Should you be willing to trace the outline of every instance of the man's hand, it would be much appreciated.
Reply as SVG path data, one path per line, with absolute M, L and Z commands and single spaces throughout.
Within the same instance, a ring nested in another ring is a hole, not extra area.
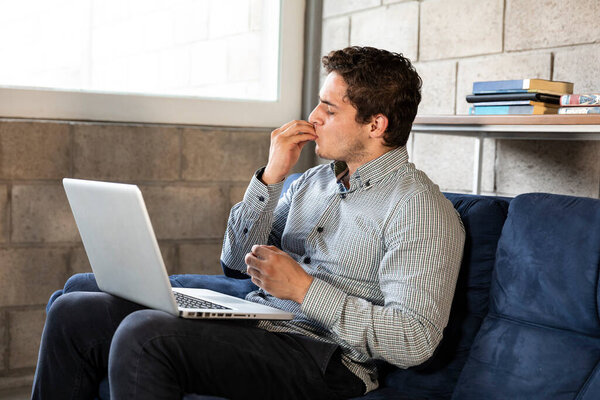
M 268 163 L 262 175 L 262 182 L 268 185 L 282 181 L 298 160 L 302 149 L 309 141 L 313 141 L 317 138 L 314 127 L 310 122 L 299 120 L 295 120 L 287 123 L 271 133 L 271 140 Z
M 292 259 L 287 253 L 273 246 L 259 245 L 254 245 L 251 252 L 246 255 L 245 260 L 247 267 L 247 272 L 251 277 L 252 282 L 277 298 L 291 300 L 301 304 L 314 278 L 306 273 L 299 264 Z

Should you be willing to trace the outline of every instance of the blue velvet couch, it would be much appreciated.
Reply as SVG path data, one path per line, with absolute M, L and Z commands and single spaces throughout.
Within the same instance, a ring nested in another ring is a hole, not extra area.
M 449 322 L 442 341 L 433 357 L 423 365 L 403 370 L 381 363 L 380 388 L 360 399 L 570 399 L 587 400 L 600 399 L 600 301 L 599 278 L 600 248 L 600 200 L 549 194 L 533 193 L 509 198 L 456 194 L 445 194 L 460 214 L 466 229 L 465 251 Z M 170 278 L 173 286 L 207 287 L 241 297 L 254 288 L 250 281 L 225 268 L 225 275 L 217 276 L 176 275 Z M 77 290 L 98 290 L 92 274 L 80 274 L 71 278 L 62 290 L 53 295 L 48 306 L 62 293 Z M 106 381 L 100 386 L 100 399 L 108 398 Z M 204 396 L 185 395 L 186 400 L 208 399 Z

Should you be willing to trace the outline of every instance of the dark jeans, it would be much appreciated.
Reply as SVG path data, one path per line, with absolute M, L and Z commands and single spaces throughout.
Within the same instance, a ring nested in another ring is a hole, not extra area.
M 333 347 L 324 357 L 330 358 L 329 362 L 317 359 L 314 348 L 302 338 L 292 334 L 270 332 L 256 327 L 253 321 L 185 320 L 160 311 L 146 309 L 136 304 L 104 293 L 94 292 L 74 292 L 59 297 L 49 311 L 42 339 L 32 399 L 93 399 L 97 394 L 99 382 L 108 374 L 112 399 L 181 399 L 184 393 L 195 393 L 235 399 L 330 399 L 359 396 L 364 393 L 364 384 L 341 363 L 340 352 Z

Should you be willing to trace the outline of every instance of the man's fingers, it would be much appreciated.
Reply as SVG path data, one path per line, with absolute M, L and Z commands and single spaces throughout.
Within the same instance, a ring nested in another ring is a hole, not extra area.
M 300 133 L 296 135 L 289 138 L 289 140 L 293 143 L 297 144 L 302 143 L 309 143 L 307 142 L 316 140 L 317 136 L 315 134 L 305 133 Z
M 261 261 L 254 253 L 248 253 L 245 257 L 245 262 L 248 266 L 255 267 L 259 267 L 259 265 Z
M 252 248 L 252 254 L 256 257 L 261 260 L 266 259 L 271 251 L 269 248 L 273 246 L 258 245 L 254 245 Z
M 245 260 L 247 267 L 246 272 L 248 276 L 260 278 L 262 276 L 262 272 L 260 268 L 260 266 L 261 260 L 257 258 L 254 254 L 250 253 L 248 253 L 245 258 Z
M 287 129 L 294 124 L 300 122 L 297 120 L 293 120 L 286 123 L 279 128 L 275 129 L 272 133 L 279 133 L 283 132 Z
M 281 129 L 280 135 L 290 137 L 302 134 L 310 134 L 315 135 L 315 130 L 313 124 L 309 123 L 306 121 L 293 121 L 295 123 L 285 128 L 286 129 Z
M 261 271 L 258 269 L 250 265 L 247 265 L 247 271 L 246 269 L 247 274 L 251 276 L 260 278 L 262 275 Z
M 252 250 L 251 249 L 253 255 L 255 256 L 260 260 L 264 260 L 268 257 L 274 253 L 280 253 L 282 252 L 278 247 L 270 245 L 253 245 Z
M 251 279 L 252 282 L 256 285 L 262 288 L 262 281 L 258 278 L 254 276 L 252 276 Z
M 269 250 L 274 253 L 283 253 L 283 251 L 277 247 L 272 245 L 266 245 L 261 247 Z
M 299 120 L 292 120 L 271 132 L 271 137 L 279 135 L 289 131 L 291 129 L 295 126 L 299 127 L 304 126 L 304 127 L 309 126 L 314 128 L 312 124 L 308 123 L 307 121 Z
M 280 134 L 280 135 L 284 137 L 295 138 L 302 135 L 307 135 L 316 136 L 315 128 L 311 125 L 306 125 L 308 126 L 305 126 L 289 128 L 287 130 Z

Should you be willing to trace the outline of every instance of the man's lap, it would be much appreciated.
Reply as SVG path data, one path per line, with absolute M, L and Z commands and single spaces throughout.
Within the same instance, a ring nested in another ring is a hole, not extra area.
M 110 369 L 111 389 L 118 391 L 135 387 L 155 393 L 162 387 L 166 392 L 197 393 L 235 398 L 239 397 L 238 389 L 243 387 L 243 393 L 258 393 L 267 398 L 280 396 L 282 388 L 290 389 L 300 397 L 316 398 L 317 393 L 326 393 L 328 398 L 334 398 L 323 379 L 322 372 L 311 355 L 293 335 L 271 332 L 256 328 L 254 321 L 185 320 L 160 311 L 147 309 L 125 300 L 100 292 L 69 292 L 60 297 L 51 309 L 50 318 L 59 318 L 71 326 L 74 342 L 88 350 L 93 344 L 110 342 L 110 348 L 105 344 L 101 348 L 111 352 L 98 358 L 104 360 L 103 371 Z M 156 355 L 163 359 L 159 363 L 170 365 L 168 376 L 164 376 L 166 369 L 152 367 L 157 362 Z M 209 374 L 206 370 L 206 365 L 210 365 Z M 89 280 L 88 276 L 79 278 Z

